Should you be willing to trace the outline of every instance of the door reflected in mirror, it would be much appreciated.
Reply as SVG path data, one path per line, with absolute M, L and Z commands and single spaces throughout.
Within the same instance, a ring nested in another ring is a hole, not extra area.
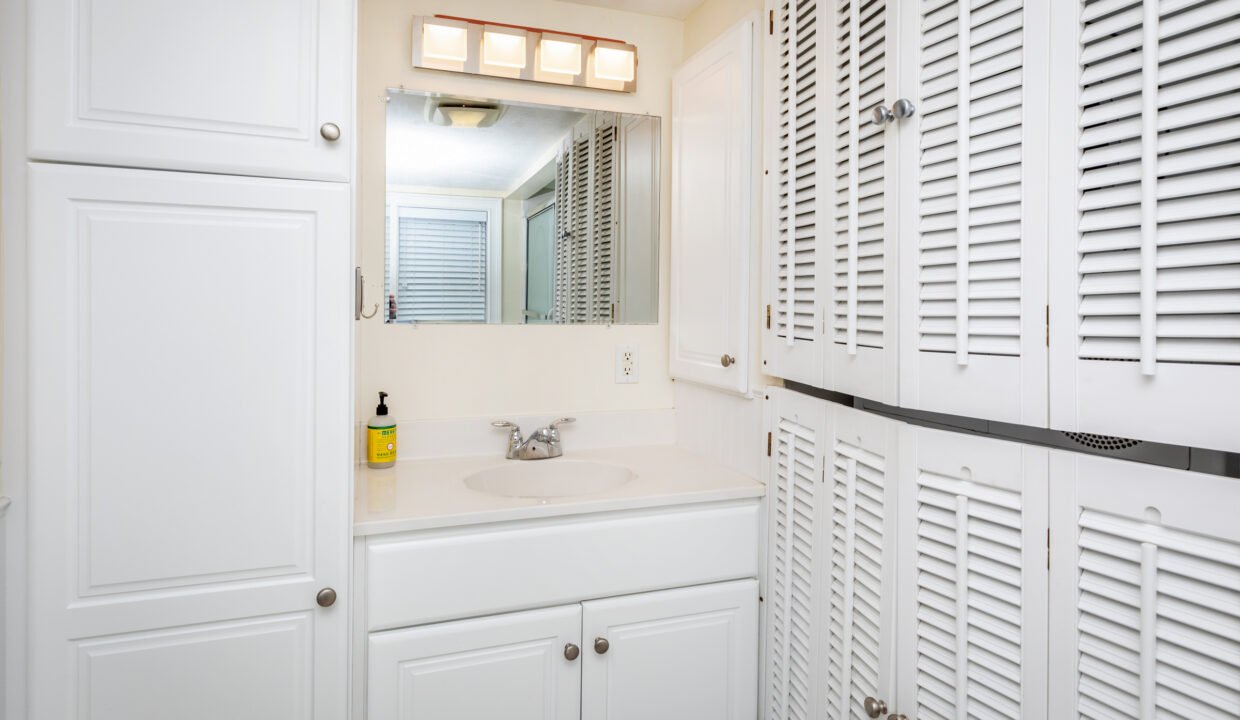
M 389 90 L 387 115 L 384 316 L 387 323 L 650 324 L 658 320 L 659 170 L 660 119 L 656 117 L 454 97 Z

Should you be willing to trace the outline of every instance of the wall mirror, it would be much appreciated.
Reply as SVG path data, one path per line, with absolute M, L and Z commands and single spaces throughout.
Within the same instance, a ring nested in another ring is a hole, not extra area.
M 386 190 L 384 318 L 389 323 L 637 324 L 658 322 L 660 118 L 648 116 L 389 90 L 386 123 Z

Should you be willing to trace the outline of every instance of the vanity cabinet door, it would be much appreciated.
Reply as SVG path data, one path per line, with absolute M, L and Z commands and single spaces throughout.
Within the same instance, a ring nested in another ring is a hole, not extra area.
M 750 392 L 750 338 L 753 280 L 751 269 L 757 218 L 756 126 L 753 69 L 754 21 L 745 20 L 691 58 L 675 72 L 672 82 L 672 207 L 670 371 L 674 378 L 688 380 L 743 394 Z
M 756 580 L 747 580 L 586 602 L 583 606 L 582 720 L 751 720 L 757 715 L 758 641 L 758 586 Z
M 29 3 L 29 87 L 40 89 L 29 94 L 28 150 L 31 158 L 81 163 L 342 181 L 350 177 L 354 11 L 352 0 L 214 0 L 207 2 L 144 0 L 43 0 Z
M 581 605 L 572 605 L 370 634 L 369 638 L 367 720 L 573 720 L 580 717 L 581 664 L 583 656 L 594 651 L 581 647 Z
M 29 566 L 29 659 L 30 717 L 116 720 L 136 718 L 337 719 L 345 715 L 351 472 L 349 191 L 340 184 L 34 163 L 29 170 L 29 455 Z

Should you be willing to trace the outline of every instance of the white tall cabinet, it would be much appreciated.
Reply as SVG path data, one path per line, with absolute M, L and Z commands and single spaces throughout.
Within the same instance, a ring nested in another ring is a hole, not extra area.
M 28 215 L 29 398 L 27 662 L 21 665 L 31 718 L 341 718 L 346 713 L 351 451 L 351 324 L 352 2 L 203 3 L 59 0 L 29 3 L 29 71 Z

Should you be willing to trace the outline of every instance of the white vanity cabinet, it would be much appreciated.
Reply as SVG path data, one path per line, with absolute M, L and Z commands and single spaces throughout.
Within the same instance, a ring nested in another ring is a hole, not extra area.
M 756 711 L 758 596 L 756 579 L 590 601 L 573 605 L 375 633 L 368 640 L 367 717 L 371 720 L 485 720 L 502 717 L 508 720 L 750 720 Z
M 30 3 L 28 86 L 40 90 L 29 94 L 28 151 L 32 159 L 233 174 L 343 181 L 349 179 L 353 108 L 353 60 L 354 4 L 349 0 L 220 0 L 212 2 L 153 2 L 149 0 L 42 0 Z
M 489 720 L 493 718 L 619 720 L 752 720 L 758 709 L 758 559 L 760 502 L 755 498 L 469 525 L 358 537 L 355 555 L 354 720 Z

